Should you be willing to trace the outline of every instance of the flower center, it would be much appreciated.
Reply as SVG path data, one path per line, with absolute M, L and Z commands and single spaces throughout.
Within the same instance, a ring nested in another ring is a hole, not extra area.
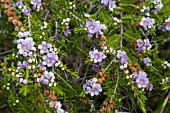
M 51 59 L 49 58 L 46 59 L 47 64 L 51 62 Z
M 43 49 L 45 51 L 47 51 L 48 47 L 47 49 L 47 46 L 43 46 L 42 50 Z
M 148 26 L 149 24 L 148 20 L 147 22 L 146 20 L 144 23 L 144 26 Z
M 28 51 L 28 49 L 27 45 L 23 45 L 22 48 L 24 51 Z
M 99 58 L 99 54 L 95 54 L 94 57 L 94 59 L 98 59 Z
M 93 27 L 95 26 L 91 25 L 90 24 L 89 29 L 93 30 L 95 28 Z
M 143 85 L 144 84 L 144 80 L 140 80 L 140 84 Z

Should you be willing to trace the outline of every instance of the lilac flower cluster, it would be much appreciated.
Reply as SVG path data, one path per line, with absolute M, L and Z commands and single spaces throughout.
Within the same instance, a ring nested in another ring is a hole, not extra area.
M 105 5 L 103 6 L 108 6 L 109 10 L 112 11 L 113 11 L 114 8 L 116 8 L 116 1 L 108 0 L 101 0 L 101 4 Z
M 122 70 L 126 68 L 127 68 L 128 62 L 127 63 L 128 59 L 128 58 L 125 51 L 123 51 L 119 50 L 118 52 L 117 50 L 117 55 L 116 55 L 119 60 L 120 58 L 120 62 L 121 64 L 120 69 Z
M 149 83 L 149 81 L 145 72 L 143 72 L 139 71 L 139 73 L 135 73 L 137 72 L 133 73 L 133 79 L 139 88 L 147 88 L 150 92 L 152 90 L 153 86 L 153 85 Z
M 55 79 L 54 73 L 52 72 L 45 71 L 43 75 L 39 78 L 37 78 L 37 82 L 41 82 L 46 85 L 50 83 L 53 83 Z
M 18 69 L 23 68 L 27 68 L 28 66 L 28 62 L 26 61 L 22 61 L 24 62 L 19 61 L 18 64 Z
M 62 103 L 61 105 L 60 101 L 52 101 L 49 103 L 49 107 L 52 108 L 53 108 L 57 109 L 57 113 L 69 113 L 67 112 L 60 107 L 62 107 Z
M 102 91 L 101 85 L 97 83 L 98 79 L 96 78 L 92 78 L 94 79 L 86 80 L 86 82 L 83 86 L 83 89 L 87 92 L 85 93 L 92 95 L 90 96 L 99 95 L 99 92 L 103 92 Z
M 162 26 L 161 24 L 158 28 L 158 29 L 164 31 L 162 32 L 170 31 L 170 16 L 165 20 L 165 24 L 164 22 Z
M 139 39 L 135 42 L 137 42 L 138 50 L 140 52 L 147 50 L 149 50 L 153 47 L 152 46 L 150 43 L 149 39 L 144 39 L 144 41 L 141 39 Z
M 42 0 L 31 0 L 31 4 L 33 5 L 33 9 L 36 10 L 36 9 L 40 9 L 40 8 L 42 5 Z
M 148 58 L 144 58 L 143 60 L 144 64 L 148 67 L 151 66 L 151 59 L 147 57 Z
M 95 63 L 100 62 L 98 63 L 102 62 L 102 60 L 106 58 L 106 56 L 103 52 L 99 52 L 97 49 L 93 49 L 95 50 L 89 52 L 90 57 L 94 62 Z
M 28 38 L 24 39 L 20 39 L 16 42 L 18 43 L 17 48 L 19 49 L 18 54 L 18 55 L 22 55 L 26 57 L 29 57 L 33 55 L 32 50 L 35 51 L 36 50 L 34 46 L 35 44 L 32 38 Z
M 150 12 L 153 12 L 155 14 L 163 8 L 163 5 L 161 0 L 155 0 L 152 2 L 150 2 L 154 4 L 154 9 Z
M 56 48 L 53 49 L 52 46 L 52 44 L 48 43 L 45 41 L 43 41 L 42 44 L 38 45 L 38 49 L 40 49 L 40 52 L 41 54 L 48 53 L 42 57 L 43 60 L 42 65 L 49 67 L 51 67 L 57 62 L 58 62 L 59 59 L 57 53 L 56 55 L 55 50 Z
M 92 20 L 93 21 L 86 21 L 86 26 L 88 30 L 88 37 L 92 37 L 95 33 L 96 37 L 100 34 L 100 35 L 104 35 L 103 34 L 102 30 L 106 30 L 107 28 L 104 24 L 100 24 L 100 21 L 96 21 Z
M 150 28 L 148 29 L 155 27 L 154 24 L 155 24 L 155 20 L 148 17 L 146 19 L 144 16 L 140 22 L 140 25 L 143 26 L 145 31 L 149 30 L 147 29 Z
M 30 14 L 30 10 L 26 8 L 27 7 L 23 4 L 22 0 L 20 0 L 14 5 L 16 6 L 21 9 L 22 9 L 22 11 L 25 15 L 29 16 Z
M 48 43 L 44 41 L 43 40 L 42 44 L 38 45 L 38 49 L 40 49 L 40 52 L 41 54 L 48 53 L 50 48 L 52 48 L 52 44 Z

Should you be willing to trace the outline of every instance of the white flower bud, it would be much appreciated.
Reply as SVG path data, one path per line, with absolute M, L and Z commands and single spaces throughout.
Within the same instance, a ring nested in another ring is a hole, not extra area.
M 32 63 L 32 59 L 29 59 L 28 62 L 31 63 Z
M 32 69 L 35 69 L 37 67 L 34 65 L 32 65 Z
M 124 66 L 122 64 L 120 67 L 120 70 L 123 70 L 124 68 Z
M 52 87 L 52 83 L 49 83 L 49 87 Z
M 21 76 L 18 74 L 16 74 L 16 77 L 19 78 Z
M 5 88 L 8 90 L 11 88 L 7 87 Z
M 54 83 L 54 86 L 58 85 L 56 84 L 58 83 Z
M 16 103 L 19 103 L 19 100 L 16 100 Z
M 170 63 L 169 64 L 168 62 L 167 67 L 170 67 Z

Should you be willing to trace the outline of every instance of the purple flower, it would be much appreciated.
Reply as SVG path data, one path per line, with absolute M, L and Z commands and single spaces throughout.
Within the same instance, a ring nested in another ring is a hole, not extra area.
M 110 1 L 109 4 L 109 10 L 112 11 L 113 11 L 114 8 L 116 8 L 116 1 Z
M 23 61 L 23 62 L 22 64 L 20 60 L 18 63 L 18 66 L 21 68 L 26 68 L 28 66 L 28 62 L 27 61 Z
M 45 60 L 41 63 L 44 65 L 47 65 L 47 67 L 52 67 L 55 62 L 58 61 L 58 55 L 55 54 L 55 52 L 51 52 L 53 53 L 48 53 L 47 55 L 43 56 L 43 60 Z
M 24 6 L 23 5 L 22 0 L 20 0 L 14 5 L 20 8 Z
M 110 2 L 113 0 L 101 0 L 101 4 L 105 5 L 106 7 L 109 3 Z
M 140 49 L 144 44 L 142 39 L 139 39 L 135 42 L 137 42 L 137 45 Z
M 148 84 L 146 88 L 147 90 L 152 91 L 153 87 L 153 85 L 152 84 Z
M 41 82 L 46 85 L 50 83 L 53 83 L 55 79 L 54 73 L 52 72 L 45 71 L 43 75 L 39 78 L 37 78 L 37 82 Z
M 148 78 L 146 78 L 146 73 L 144 72 L 139 72 L 138 78 L 137 78 L 135 82 L 136 82 L 137 86 L 140 88 L 146 88 L 146 87 L 149 82 Z
M 26 57 L 32 55 L 30 52 L 30 50 L 34 50 L 35 51 L 36 50 L 34 46 L 35 44 L 32 38 L 27 38 L 25 39 L 20 39 L 16 42 L 18 43 L 17 48 L 19 49 L 18 54 L 21 55 L 25 56 Z
M 147 18 L 143 17 L 140 23 L 140 25 L 144 27 L 144 30 L 148 30 L 148 28 L 154 27 L 155 21 L 155 20 L 148 17 Z
M 107 28 L 104 24 L 100 24 L 100 21 L 96 21 L 92 20 L 94 21 L 86 21 L 86 26 L 88 30 L 88 37 L 92 37 L 95 33 L 97 38 L 98 34 L 103 35 L 103 34 L 102 30 L 106 30 Z
M 167 31 L 170 31 L 170 16 L 166 21 L 166 26 L 165 27 Z
M 65 30 L 64 34 L 67 38 L 68 34 L 70 34 L 71 33 L 69 27 L 70 26 L 66 26 L 66 30 Z
M 43 54 L 49 52 L 49 49 L 53 46 L 51 44 L 46 42 L 47 41 L 43 41 L 42 44 L 38 45 L 38 49 L 40 49 L 40 53 Z
M 144 62 L 146 66 L 151 66 L 150 62 L 151 64 L 151 59 L 147 57 L 148 58 L 144 58 L 143 61 Z
M 96 71 L 97 73 L 100 68 L 101 70 L 101 68 L 104 64 L 104 62 L 100 62 L 99 64 L 93 64 L 92 66 L 92 70 Z
M 28 82 L 28 80 L 26 79 L 20 78 L 20 84 L 23 83 L 23 84 L 27 84 Z
M 103 59 L 106 58 L 105 54 L 102 52 L 97 52 L 99 51 L 94 49 L 94 51 L 90 51 L 89 54 L 91 59 L 92 58 L 94 62 L 94 63 L 101 62 L 102 62 Z
M 126 55 L 126 52 L 124 51 L 119 50 L 117 53 L 117 58 L 120 59 L 121 57 Z
M 41 1 L 42 3 L 42 0 L 31 0 L 31 4 L 34 5 L 33 8 L 34 10 L 39 9 L 42 5 Z
M 96 21 L 86 21 L 86 27 L 88 28 L 88 32 L 92 34 L 97 33 L 99 30 L 99 25 L 100 24 L 96 23 Z
M 91 96 L 98 95 L 99 95 L 99 92 L 102 92 L 102 89 L 100 84 L 96 83 L 97 82 L 97 78 L 92 78 L 94 79 L 86 80 L 86 82 L 83 86 L 83 90 L 84 89 L 87 91 L 85 92 L 91 95 Z
M 165 39 L 168 41 L 166 42 L 170 42 L 170 38 Z
M 28 16 L 30 15 L 30 10 L 28 9 L 24 9 L 24 14 Z
M 161 25 L 157 28 L 160 30 L 162 30 L 162 32 L 166 32 L 167 31 L 164 25 Z

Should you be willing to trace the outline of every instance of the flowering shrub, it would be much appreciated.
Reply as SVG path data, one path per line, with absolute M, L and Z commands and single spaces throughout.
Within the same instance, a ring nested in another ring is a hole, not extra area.
M 0 98 L 2 106 L 0 110 L 3 110 L 6 106 L 10 109 L 12 113 L 85 113 L 89 112 L 98 113 L 116 113 L 120 112 L 141 113 L 169 113 L 170 109 L 170 59 L 169 45 L 170 43 L 170 15 L 169 11 L 170 5 L 170 0 L 83 0 L 74 0 L 70 1 L 66 0 L 1 0 L 1 16 L 0 24 L 1 28 L 0 49 Z

